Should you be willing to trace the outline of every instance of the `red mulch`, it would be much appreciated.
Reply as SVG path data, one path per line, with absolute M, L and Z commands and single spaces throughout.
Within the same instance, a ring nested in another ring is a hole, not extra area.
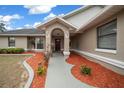
M 34 71 L 34 77 L 33 81 L 31 85 L 31 88 L 44 88 L 45 86 L 46 75 L 40 76 L 37 74 L 38 65 L 41 61 L 42 62 L 44 55 L 43 53 L 34 53 L 36 54 L 29 59 L 27 61 Z M 45 64 L 47 70 L 48 65 L 49 64 Z M 31 54 L 31 52 L 27 52 L 29 53 L 25 53 L 27 54 Z
M 124 88 L 124 75 L 121 75 L 110 70 L 104 67 L 97 63 L 90 61 L 83 57 L 74 53 L 71 53 L 71 54 L 67 60 L 68 63 L 75 65 L 75 66 L 72 67 L 71 71 L 74 77 L 81 81 L 82 82 L 84 82 L 95 87 L 108 88 Z M 92 70 L 91 69 L 91 74 L 90 76 L 86 75 L 82 75 L 80 72 L 80 67 L 82 64 L 87 66 L 91 68 Z

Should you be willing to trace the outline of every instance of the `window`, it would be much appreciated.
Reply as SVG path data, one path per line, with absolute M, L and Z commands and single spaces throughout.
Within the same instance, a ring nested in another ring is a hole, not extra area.
M 36 37 L 37 43 L 37 49 L 43 49 L 43 38 L 41 37 L 37 38 Z
M 117 20 L 114 20 L 112 21 L 97 28 L 97 48 L 104 49 L 109 49 L 116 50 L 116 38 L 117 24 Z
M 11 47 L 15 47 L 15 37 L 8 37 L 8 46 Z

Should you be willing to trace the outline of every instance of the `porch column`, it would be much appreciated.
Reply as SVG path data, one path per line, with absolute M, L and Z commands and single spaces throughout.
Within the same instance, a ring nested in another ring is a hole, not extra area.
M 69 56 L 70 55 L 69 46 L 69 32 L 66 32 L 64 35 L 64 50 L 63 54 L 66 56 Z
M 37 50 L 37 37 L 35 37 L 35 50 Z
M 46 33 L 46 47 L 45 51 L 46 53 L 50 53 L 51 51 L 51 39 L 50 41 L 51 37 L 49 36 L 51 36 L 49 32 L 47 30 Z

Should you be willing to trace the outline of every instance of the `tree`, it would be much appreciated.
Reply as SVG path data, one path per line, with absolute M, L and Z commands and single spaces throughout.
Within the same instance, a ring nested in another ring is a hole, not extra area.
M 5 24 L 2 22 L 0 22 L 0 32 L 2 32 L 6 31 Z

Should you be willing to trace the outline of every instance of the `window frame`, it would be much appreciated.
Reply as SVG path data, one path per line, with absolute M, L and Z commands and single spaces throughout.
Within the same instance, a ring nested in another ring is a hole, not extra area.
M 44 49 L 44 41 L 43 37 L 38 37 L 34 38 L 36 39 L 36 49 Z M 43 44 L 42 45 L 42 48 L 38 48 L 38 44 Z M 39 39 L 39 40 L 38 41 L 38 39 Z M 41 43 L 39 43 L 39 42 L 40 42 Z
M 99 36 L 99 28 L 100 28 L 115 21 L 116 21 L 117 24 L 117 19 L 118 18 L 114 19 L 108 22 L 97 27 L 97 49 L 102 49 L 113 50 L 117 50 L 117 30 L 116 33 L 106 34 L 108 35 L 101 35 L 104 36 L 115 34 L 116 36 L 116 48 L 109 48 L 99 47 L 99 38 L 102 36 Z M 116 26 L 117 28 L 117 25 Z
M 8 36 L 8 47 L 15 47 L 15 37 L 14 36 L 10 36 L 9 38 Z M 10 42 L 11 44 L 10 39 L 10 38 L 14 38 L 14 46 L 11 46 Z

